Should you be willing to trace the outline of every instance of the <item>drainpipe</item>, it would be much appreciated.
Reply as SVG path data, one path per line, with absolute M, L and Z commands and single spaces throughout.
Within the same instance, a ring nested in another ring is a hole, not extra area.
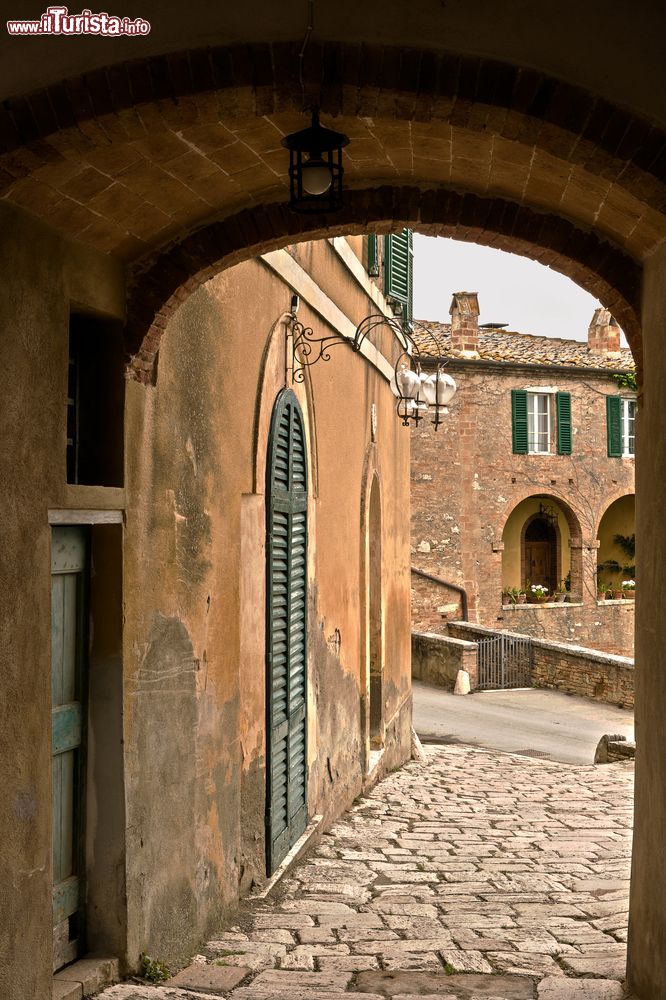
M 463 621 L 469 622 L 468 607 L 468 596 L 466 590 L 462 587 L 452 582 L 446 581 L 441 578 L 412 566 L 411 573 L 429 581 L 456 591 L 461 596 L 462 612 Z

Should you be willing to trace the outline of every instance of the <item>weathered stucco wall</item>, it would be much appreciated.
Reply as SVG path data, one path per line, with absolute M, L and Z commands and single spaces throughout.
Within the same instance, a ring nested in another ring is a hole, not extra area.
M 663 433 L 663 400 L 666 389 L 666 368 L 662 338 L 666 327 L 666 248 L 662 248 L 646 265 L 644 292 L 644 325 L 646 350 L 643 386 L 637 420 L 637 472 L 636 539 L 639 562 L 637 569 L 636 688 L 636 763 L 635 816 L 630 905 L 628 973 L 631 986 L 642 1000 L 666 996 L 666 910 L 664 906 L 664 887 L 666 883 L 666 856 L 663 847 L 666 824 L 666 750 L 663 733 L 666 716 L 666 682 L 663 663 L 663 652 L 666 641 L 666 608 L 662 583 L 666 558 L 666 536 L 663 518 L 663 485 L 666 480 L 666 437 Z
M 0 455 L 0 492 L 3 513 L 2 554 L 0 561 L 0 659 L 2 663 L 0 757 L 3 792 L 0 802 L 0 832 L 4 876 L 0 884 L 0 995 L 7 998 L 46 997 L 51 993 L 52 885 L 51 832 L 51 718 L 50 531 L 46 512 L 51 508 L 95 506 L 90 489 L 65 485 L 65 420 L 67 389 L 67 352 L 70 303 L 108 315 L 123 317 L 124 283 L 121 268 L 113 261 L 64 242 L 28 216 L 0 205 L 0 273 L 13 279 L 4 283 L 0 302 L 0 397 L 2 401 L 2 447 Z
M 291 288 L 266 263 L 252 262 L 223 274 L 188 299 L 164 333 L 156 387 L 126 384 L 125 488 L 66 485 L 66 430 L 69 308 L 122 321 L 125 301 L 124 271 L 110 260 L 67 244 L 20 211 L 0 206 L 0 265 L 13 279 L 0 299 L 3 423 L 0 487 L 5 515 L 0 567 L 2 688 L 0 836 L 6 875 L 0 888 L 0 994 L 10 1000 L 50 996 L 52 967 L 50 510 L 76 519 L 112 509 L 114 523 L 92 528 L 94 570 L 86 846 L 89 864 L 89 947 L 118 953 L 126 968 L 135 965 L 142 950 L 174 964 L 187 958 L 251 883 L 264 877 L 265 711 L 265 452 L 272 405 L 284 382 L 284 329 L 275 323 L 289 306 Z M 408 479 L 409 435 L 397 422 L 386 380 L 346 347 L 341 347 L 298 390 L 308 426 L 312 479 L 310 501 L 309 810 L 332 818 L 361 791 L 368 766 L 366 624 L 363 617 L 364 499 L 375 472 L 382 488 L 385 767 L 393 767 L 408 756 L 410 744 Z M 371 310 L 367 294 L 327 242 L 307 261 L 315 278 L 337 296 L 354 323 Z M 303 298 L 299 318 L 324 334 L 331 329 Z
M 289 306 L 291 290 L 265 262 L 253 261 L 219 275 L 190 298 L 170 322 L 161 346 L 157 387 L 129 386 L 127 407 L 126 664 L 125 730 L 128 790 L 128 895 L 131 963 L 143 949 L 172 961 L 186 960 L 203 936 L 238 899 L 238 892 L 264 876 L 265 707 L 264 618 L 265 453 L 272 405 L 284 382 L 284 326 L 276 322 Z M 363 607 L 363 499 L 370 469 L 377 472 L 385 497 L 382 511 L 386 764 L 391 767 L 408 755 L 410 726 L 408 524 L 402 513 L 407 509 L 409 436 L 396 419 L 386 381 L 345 346 L 333 348 L 331 362 L 320 362 L 297 390 L 306 418 L 312 466 L 309 512 L 309 812 L 332 817 L 361 791 L 367 758 L 365 632 L 358 610 Z M 329 243 L 300 247 L 290 255 L 356 322 L 369 311 L 366 295 L 346 274 Z M 297 318 L 320 336 L 331 330 L 304 299 Z M 376 439 L 372 442 L 371 407 L 376 407 Z M 273 264 L 290 268 L 286 253 Z

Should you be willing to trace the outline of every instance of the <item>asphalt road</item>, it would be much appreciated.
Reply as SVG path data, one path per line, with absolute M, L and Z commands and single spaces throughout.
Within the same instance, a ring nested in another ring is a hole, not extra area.
M 634 739 L 634 712 L 582 698 L 551 691 L 533 689 L 525 690 L 487 691 L 458 696 L 415 680 L 413 684 L 414 700 L 414 728 L 423 742 L 462 744 L 501 750 L 575 764 L 592 763 L 598 740 L 606 733 L 616 733 Z

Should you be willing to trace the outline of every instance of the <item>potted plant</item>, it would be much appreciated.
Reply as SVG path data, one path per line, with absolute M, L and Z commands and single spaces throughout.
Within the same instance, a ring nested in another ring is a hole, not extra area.
M 632 579 L 628 580 L 622 580 L 622 588 L 623 598 L 626 600 L 635 600 L 635 581 Z
M 607 597 L 607 587 L 604 581 L 598 579 L 597 593 L 597 597 L 598 601 L 605 601 Z
M 517 595 L 516 600 L 518 604 L 525 604 L 527 600 L 527 595 L 524 589 L 515 588 L 517 589 Z
M 623 593 L 622 589 L 617 588 L 617 585 L 613 585 L 613 589 L 611 594 L 612 600 L 619 600 L 623 599 Z
M 535 603 L 543 603 L 547 600 L 548 594 L 548 590 L 545 586 L 538 584 L 530 586 L 530 596 Z
M 567 590 L 566 585 L 563 579 L 556 587 L 554 591 L 554 598 L 555 602 L 560 603 L 565 603 L 567 596 Z

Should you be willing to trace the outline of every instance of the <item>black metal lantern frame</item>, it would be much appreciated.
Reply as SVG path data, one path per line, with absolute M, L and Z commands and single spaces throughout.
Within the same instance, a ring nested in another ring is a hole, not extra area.
M 378 314 L 365 317 L 357 326 L 354 338 L 350 340 L 338 334 L 316 337 L 313 330 L 293 319 L 288 329 L 286 353 L 286 374 L 293 382 L 302 383 L 306 369 L 321 360 L 330 361 L 330 349 L 339 344 L 345 344 L 358 353 L 367 337 L 376 329 L 387 326 L 400 344 L 402 349 L 394 366 L 391 388 L 397 400 L 396 411 L 404 426 L 417 425 L 427 416 L 431 416 L 431 422 L 437 430 L 448 411 L 447 405 L 457 390 L 453 379 L 444 371 L 449 360 L 438 354 L 439 346 L 431 331 L 417 324 L 419 330 L 433 346 L 433 352 L 422 352 L 412 336 L 397 319 Z M 427 360 L 434 369 L 430 374 L 423 372 L 421 364 Z
M 342 206 L 342 183 L 344 171 L 342 163 L 342 150 L 350 141 L 346 135 L 320 125 L 318 111 L 315 107 L 312 113 L 312 122 L 309 127 L 286 136 L 282 141 L 282 145 L 289 150 L 290 156 L 289 176 L 290 180 L 290 208 L 300 213 L 311 214 L 338 211 Z M 317 188 L 328 181 L 325 189 L 317 193 Z

